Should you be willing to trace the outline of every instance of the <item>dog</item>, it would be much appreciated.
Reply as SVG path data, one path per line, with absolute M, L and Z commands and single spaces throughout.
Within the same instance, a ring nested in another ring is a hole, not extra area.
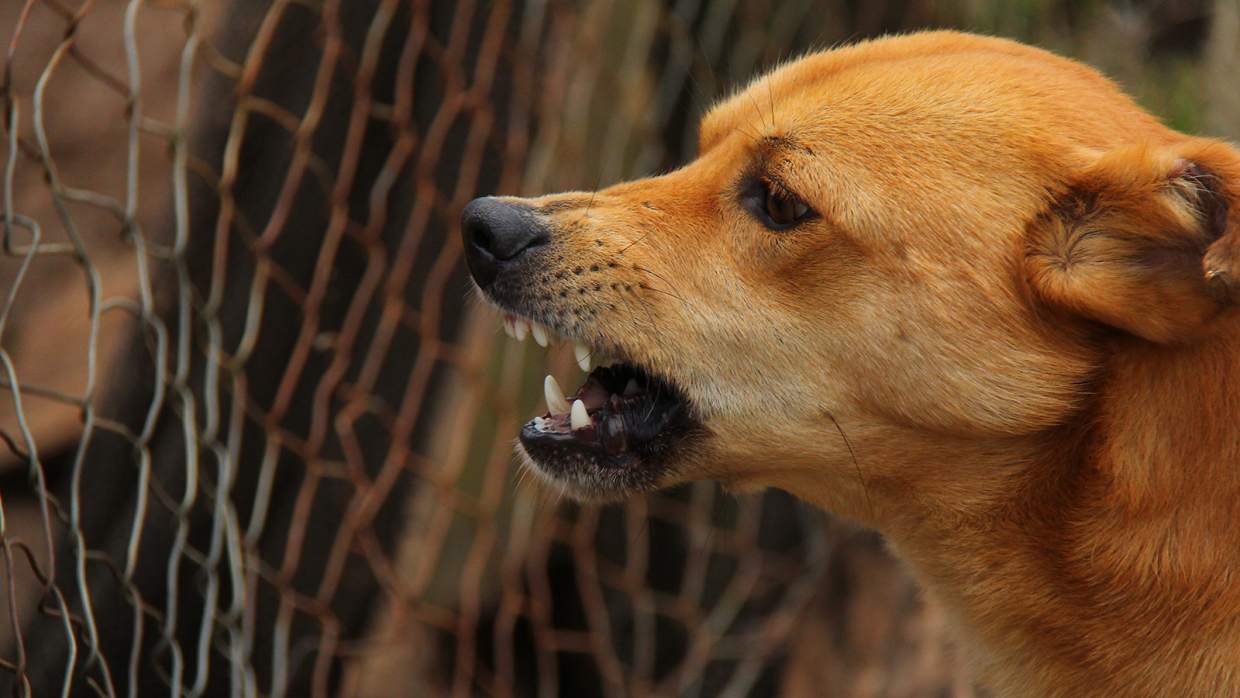
M 541 343 L 570 340 L 584 369 L 600 363 L 570 397 L 548 377 L 547 412 L 521 427 L 519 453 L 531 471 L 582 499 L 612 499 L 682 481 L 710 478 L 737 492 L 774 486 L 882 532 L 922 584 L 947 607 L 978 678 L 1003 697 L 1240 696 L 1240 313 L 1240 152 L 1224 142 L 1182 135 L 1163 126 L 1092 68 L 1015 42 L 952 32 L 931 32 L 879 39 L 803 57 L 779 67 L 715 106 L 700 123 L 700 156 L 680 170 L 598 191 L 472 201 L 462 213 L 465 258 L 482 297 L 502 313 L 508 333 Z

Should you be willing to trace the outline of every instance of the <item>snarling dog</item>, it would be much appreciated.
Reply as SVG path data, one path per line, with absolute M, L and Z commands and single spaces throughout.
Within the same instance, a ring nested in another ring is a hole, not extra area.
M 939 31 L 879 40 L 806 57 L 782 66 L 716 106 L 700 124 L 700 157 L 678 171 L 592 193 L 476 200 L 463 213 L 467 262 L 483 297 L 501 310 L 510 333 L 573 340 L 584 365 L 594 354 L 617 362 L 594 370 L 571 398 L 548 380 L 548 412 L 522 427 L 519 447 L 531 469 L 584 498 L 611 498 L 688 479 L 713 478 L 736 490 L 775 486 L 882 531 L 928 589 L 949 608 L 980 676 L 1003 696 L 1240 696 L 1240 313 L 1240 152 L 1223 142 L 1181 135 L 1164 127 L 1089 67 L 1008 41 Z

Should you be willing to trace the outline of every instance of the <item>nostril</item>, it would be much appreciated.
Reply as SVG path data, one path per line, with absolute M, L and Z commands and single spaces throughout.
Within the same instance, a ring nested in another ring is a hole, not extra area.
M 478 248 L 485 251 L 490 252 L 490 239 L 485 230 L 478 228 L 474 228 L 472 231 L 472 243 Z

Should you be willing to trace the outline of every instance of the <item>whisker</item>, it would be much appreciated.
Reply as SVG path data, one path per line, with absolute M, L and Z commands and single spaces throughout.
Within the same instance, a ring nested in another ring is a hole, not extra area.
M 616 289 L 612 289 L 624 303 L 629 312 L 631 321 L 635 330 L 637 327 L 637 323 L 630 304 L 624 296 L 624 294 L 620 292 Z
M 750 97 L 751 101 L 754 105 L 757 112 L 765 127 L 765 118 L 762 113 L 759 105 L 750 90 L 746 90 L 746 94 Z
M 634 270 L 646 273 L 656 277 L 669 285 L 675 292 L 677 298 L 687 303 L 679 294 L 679 289 L 667 278 L 651 270 L 634 265 Z
M 717 528 L 712 517 L 707 534 L 700 549 L 697 564 L 701 564 L 705 561 L 707 561 L 710 553 L 710 542 Z
M 741 127 L 737 126 L 736 129 L 738 131 L 750 138 L 754 143 L 760 145 L 762 144 L 762 140 L 760 137 Z
M 588 218 L 590 210 L 603 176 L 605 169 L 608 152 L 605 151 L 602 158 L 598 175 L 595 186 L 591 192 L 591 196 L 588 202 L 584 215 L 585 218 Z
M 653 318 L 652 314 L 651 314 L 647 305 L 639 294 L 634 297 L 636 297 L 643 306 L 651 324 L 651 329 L 657 336 L 659 333 L 658 327 Z
M 768 88 L 768 94 L 771 110 L 772 128 L 775 128 L 776 122 L 776 113 L 775 103 L 773 97 L 773 90 L 771 86 L 771 81 L 769 78 L 765 81 Z
M 850 442 L 837 421 L 831 413 L 826 413 L 833 423 L 841 436 L 849 452 L 854 464 L 859 481 L 862 485 L 872 519 L 876 520 L 876 514 L 869 494 L 868 487 L 861 472 L 858 462 Z
M 641 284 L 640 288 L 672 297 L 677 299 L 687 305 L 691 305 L 688 301 L 676 294 L 645 284 Z
M 540 486 L 534 494 L 538 495 L 535 504 L 535 519 L 540 519 L 546 514 L 548 501 L 550 497 L 550 493 L 548 489 Z
M 710 53 L 706 48 L 703 43 L 697 28 L 693 27 L 691 31 L 705 65 L 709 71 L 713 61 Z M 712 83 L 716 90 L 715 94 L 708 94 L 703 90 L 704 95 L 708 101 L 714 101 L 713 98 L 718 92 L 718 83 L 715 79 Z
M 617 254 L 622 254 L 635 245 L 643 241 L 643 240 L 651 233 L 647 232 L 639 238 L 620 250 Z
M 646 530 L 649 520 L 649 515 L 647 515 L 642 517 L 642 524 L 629 547 L 627 552 L 631 553 L 633 548 L 640 540 L 642 535 Z M 643 492 L 643 495 L 646 500 L 647 505 L 646 509 L 648 513 L 650 508 L 649 504 L 650 496 L 648 492 Z

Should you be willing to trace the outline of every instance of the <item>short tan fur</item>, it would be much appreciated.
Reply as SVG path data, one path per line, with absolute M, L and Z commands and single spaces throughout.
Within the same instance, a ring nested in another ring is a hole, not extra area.
M 659 484 L 711 477 L 738 491 L 774 486 L 880 530 L 929 591 L 948 607 L 980 677 L 1004 697 L 1240 696 L 1240 317 L 1234 310 L 1240 266 L 1240 153 L 1228 144 L 1169 131 L 1090 67 L 1012 42 L 947 31 L 876 40 L 808 56 L 779 67 L 715 107 L 701 123 L 701 157 L 678 171 L 601 190 L 529 200 L 551 224 L 564 275 L 530 280 L 547 288 L 546 309 L 574 320 L 556 329 L 665 376 L 684 390 L 706 434 Z M 787 230 L 772 230 L 738 202 L 738 183 L 756 175 L 812 208 L 814 215 Z

